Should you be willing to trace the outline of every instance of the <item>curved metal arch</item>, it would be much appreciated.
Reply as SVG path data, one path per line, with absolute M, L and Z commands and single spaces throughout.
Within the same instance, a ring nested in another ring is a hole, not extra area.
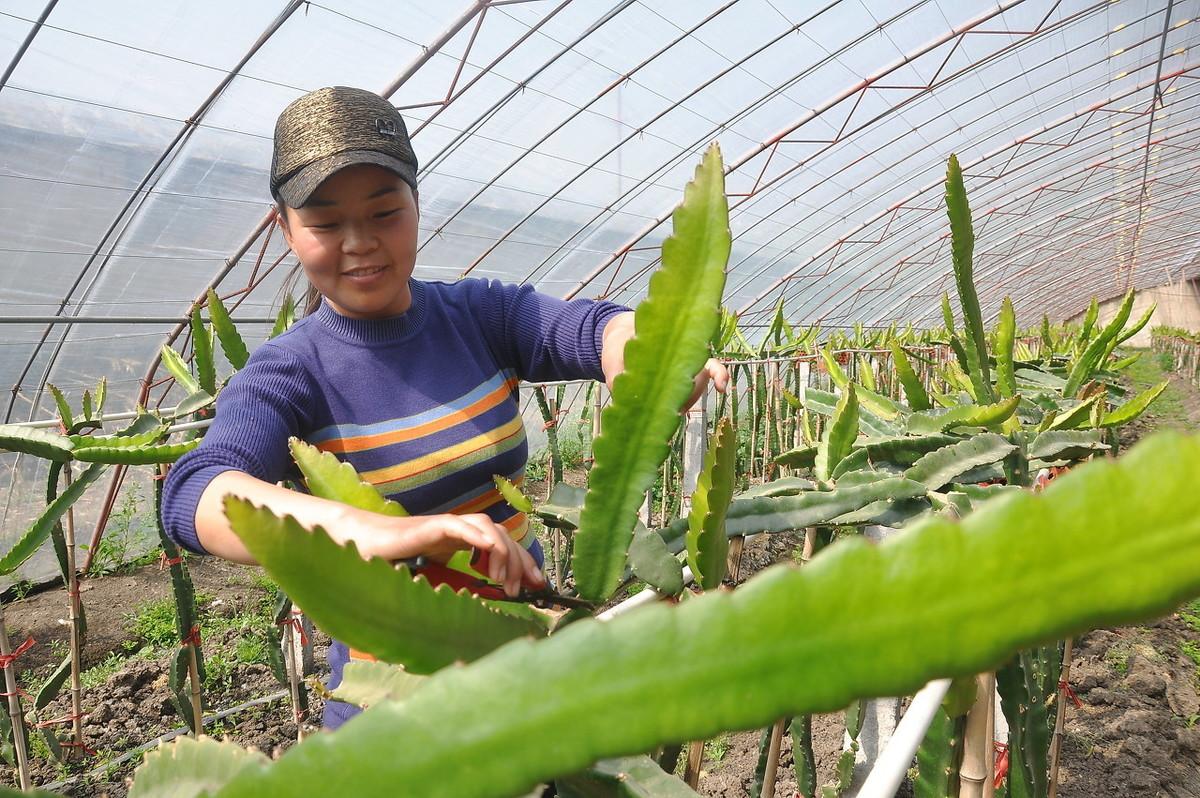
M 726 166 L 726 176 L 743 166 L 755 157 L 776 145 L 797 129 L 831 108 L 923 55 L 957 37 L 968 33 L 976 27 L 1016 6 L 1018 2 L 1000 3 L 995 9 L 976 17 L 941 37 L 881 69 L 864 81 L 838 94 L 831 100 L 824 103 L 766 141 L 741 156 Z M 670 217 L 670 212 L 660 215 L 636 233 L 611 255 L 590 272 L 566 293 L 568 297 L 575 296 L 610 266 L 636 247 L 641 240 L 652 233 Z M 1067 18 L 1068 21 L 1079 18 L 1081 14 L 1094 12 L 1106 7 L 1108 3 L 1098 3 Z M 781 174 L 758 188 L 763 188 L 781 178 Z
M 769 268 L 780 259 L 795 254 L 796 248 L 794 245 L 793 247 L 782 253 L 773 260 L 761 267 L 754 273 L 745 277 L 740 285 L 746 284 L 760 276 L 765 270 Z M 888 141 L 882 143 L 873 150 L 864 154 L 864 157 L 870 157 L 884 151 L 906 135 L 912 131 L 905 131 Z M 998 57 L 1000 52 L 990 55 L 989 58 L 959 72 L 947 77 L 945 82 L 948 82 L 959 76 L 963 75 L 969 71 L 978 68 L 979 64 L 985 63 L 993 57 Z M 845 138 L 851 141 L 853 134 L 865 129 L 881 119 L 881 118 L 887 114 L 883 114 L 862 124 L 849 133 Z M 898 105 L 886 113 L 891 113 L 901 108 L 906 104 L 919 98 L 923 98 L 923 95 L 914 95 Z M 771 246 L 780 236 L 778 235 L 770 241 L 766 242 L 753 252 L 743 258 L 743 262 L 766 246 Z M 967 98 L 966 102 L 971 102 L 979 99 L 987 95 L 991 89 L 985 89 L 972 96 Z M 940 138 L 928 143 L 931 148 L 937 145 L 937 144 L 950 138 L 954 133 L 951 132 L 947 132 Z M 1057 60 L 1059 56 L 1055 56 L 1034 66 L 1033 69 L 1052 63 Z M 1059 25 L 1046 29 L 1044 33 L 1052 33 L 1064 24 L 1068 24 L 1075 19 L 1065 21 Z M 1011 127 L 1016 123 L 1005 120 L 1002 124 L 993 129 L 996 130 Z M 1023 74 L 1016 74 L 1007 80 L 1002 82 L 1001 85 L 1005 83 L 1023 79 Z M 1090 44 L 1093 44 L 1098 40 L 1094 39 L 1090 41 L 1082 43 L 1076 50 L 1082 49 Z M 1100 63 L 1105 59 L 1100 59 L 1082 67 L 1084 70 Z M 847 191 L 852 192 L 863 185 L 861 182 L 855 186 L 847 187 Z M 889 170 L 896 168 L 906 158 L 889 166 Z M 822 231 L 827 232 L 833 228 L 832 224 L 822 229 Z M 901 183 L 912 175 L 906 175 L 899 178 Z M 826 150 L 810 155 L 810 157 L 815 158 Z M 764 219 L 768 219 L 770 214 L 760 217 L 760 223 Z M 1030 116 L 1036 116 L 1038 112 L 1035 110 L 1030 112 Z M 791 199 L 792 202 L 798 201 L 800 197 L 796 196 Z M 1093 6 L 1093 10 L 1099 10 L 1101 6 Z M 980 116 L 970 122 L 973 122 L 984 117 Z M 935 86 L 930 86 L 931 93 Z M 731 268 L 736 269 L 737 263 Z M 753 229 L 753 225 L 747 229 Z
M 480 187 L 455 210 L 440 222 L 434 236 L 441 232 L 463 212 L 469 208 L 475 200 L 496 184 L 498 180 L 519 164 L 538 147 L 588 110 L 611 92 L 615 90 L 627 79 L 654 61 L 657 57 L 736 4 L 739 0 L 732 0 L 713 12 L 697 25 L 637 65 L 619 79 L 612 82 L 586 102 L 579 106 L 563 120 L 530 145 L 487 181 L 481 183 Z M 472 272 L 491 251 L 522 225 L 523 220 L 513 226 L 462 272 L 463 276 Z M 526 220 L 530 218 L 552 198 L 548 198 L 526 216 Z M 535 78 L 545 67 L 536 70 L 534 75 L 522 82 L 522 86 Z M 435 158 L 451 152 L 451 148 L 447 145 Z M 431 240 L 432 236 L 418 247 L 418 253 Z M 472 125 L 481 125 L 484 119 L 481 115 Z M 586 174 L 598 161 L 588 166 L 580 174 Z M 508 94 L 505 101 L 516 95 Z M 464 139 L 460 137 L 455 139 L 455 143 Z M 564 48 L 560 54 L 570 51 Z M 563 188 L 571 184 L 573 180 L 565 184 Z M 501 103 L 492 107 L 499 109 Z M 593 25 L 588 32 L 597 28 Z M 581 36 L 575 42 L 583 41 Z
M 205 99 L 195 113 L 190 117 L 147 172 L 95 246 L 92 255 L 87 259 L 66 291 L 54 316 L 62 315 L 74 294 L 107 244 L 119 228 L 126 228 L 135 214 L 130 211 L 145 201 L 144 190 L 161 176 L 160 170 L 176 150 L 194 131 L 199 121 L 212 106 L 221 93 L 278 28 L 303 4 L 303 0 L 288 0 L 287 4 L 251 47 Z M 55 325 L 51 324 L 45 329 L 41 341 L 31 353 L 14 386 L 5 415 L 5 422 L 10 421 L 20 386 L 36 361 L 43 345 Z M 31 417 L 35 413 L 46 382 L 70 330 L 68 322 L 57 341 L 44 369 L 36 392 L 31 402 Z M 111 250 L 104 258 L 92 279 L 91 286 L 111 255 Z
M 1069 181 L 1082 174 L 1108 168 L 1121 156 L 1114 156 L 1106 160 L 1097 161 L 1074 168 L 1058 175 L 1048 181 L 1043 178 L 1036 180 L 1037 184 L 1022 190 L 1007 189 L 1008 200 L 981 213 L 977 210 L 975 218 L 983 220 L 977 228 L 977 242 L 984 237 L 984 227 L 995 214 L 1025 218 L 1025 214 L 1007 214 L 1004 210 L 1007 206 L 1024 204 L 1028 199 L 1052 187 L 1054 183 Z M 1083 207 L 1129 191 L 1129 187 L 1117 187 L 1106 193 L 1090 196 L 1079 205 L 1073 206 L 1064 211 L 1053 205 L 1042 208 L 1043 217 L 1003 238 L 997 239 L 989 238 L 988 247 L 992 249 L 1045 223 L 1054 221 Z M 925 250 L 943 246 L 948 236 L 943 227 L 943 232 L 900 260 L 899 265 L 907 261 L 918 261 L 926 264 L 926 272 L 938 267 L 931 261 L 921 261 L 920 257 Z M 913 294 L 896 299 L 890 307 L 879 311 L 869 305 L 861 309 L 865 315 L 876 313 L 869 323 L 877 323 L 900 311 L 900 307 L 913 296 L 922 294 L 918 291 Z M 907 275 L 917 284 L 926 284 L 924 271 Z M 1196 129 L 1190 128 L 1184 131 L 1177 132 L 1172 136 L 1182 136 Z M 987 272 L 976 274 L 977 280 L 984 280 Z M 1187 166 L 1170 172 L 1185 171 Z M 1111 221 L 1110 217 L 1104 217 L 1101 221 Z M 924 220 L 914 220 L 913 225 Z M 940 188 L 940 183 L 931 186 Z M 940 204 L 937 209 L 940 215 L 941 208 Z
M 1010 198 L 1007 202 L 995 206 L 983 214 L 985 221 L 993 214 L 1010 205 L 1017 205 L 1026 201 L 1029 197 L 1050 188 L 1054 181 L 1047 182 L 1043 179 L 1037 185 L 1022 192 L 1015 192 L 1009 188 Z M 1111 167 L 1118 160 L 1127 154 L 1118 154 L 1106 159 L 1086 164 L 1079 168 L 1059 175 L 1055 180 L 1066 181 L 1082 173 Z M 874 312 L 873 323 L 877 323 L 888 315 L 899 311 L 900 306 L 912 296 L 896 299 L 890 308 L 877 311 L 869 305 L 863 309 L 867 313 Z M 916 284 L 924 284 L 929 272 L 936 269 L 943 274 L 944 270 L 929 262 L 924 271 L 911 272 L 906 276 Z M 928 242 L 903 260 L 917 260 L 923 251 L 935 246 L 944 241 L 948 234 L 943 231 L 934 241 Z M 1111 191 L 1096 197 L 1088 198 L 1088 203 L 1129 191 L 1130 187 L 1116 187 Z M 984 158 L 1002 155 L 1004 150 L 1014 147 L 1019 147 L 1023 142 L 1019 140 L 1002 150 L 991 153 Z M 1189 128 L 1185 131 L 1178 131 L 1160 141 L 1178 137 L 1195 129 Z M 933 183 L 926 186 L 922 193 L 928 193 L 940 187 L 940 183 Z M 1051 205 L 1043 209 L 1043 213 L 1052 214 L 1058 209 Z M 967 174 L 979 162 L 975 162 L 963 168 Z M 1125 95 L 1116 95 L 1109 102 L 1119 102 Z M 1135 87 L 1134 92 L 1144 90 L 1145 86 Z M 977 274 L 977 279 L 982 280 L 987 274 Z M 1111 221 L 1111 217 L 1103 217 L 1102 221 Z M 1200 63 L 1190 69 L 1200 69 Z
M 732 127 L 734 123 L 762 107 L 769 101 L 827 64 L 837 60 L 842 53 L 866 40 L 869 36 L 927 4 L 928 0 L 921 1 L 897 12 L 875 28 L 846 43 L 842 49 L 828 55 L 781 82 L 778 86 L 754 99 L 734 115 L 691 142 L 683 146 L 679 154 L 667 160 L 616 198 L 604 212 L 611 213 L 618 211 L 639 197 L 650 185 L 659 185 L 658 178 L 684 162 L 695 157 L 696 149 L 713 140 L 723 130 Z M 809 14 L 804 21 L 796 23 L 727 68 L 722 70 L 684 98 L 689 98 L 795 32 L 830 9 L 834 4 Z M 528 282 L 538 277 L 542 269 L 562 262 L 572 242 L 580 235 L 587 232 L 605 213 L 600 213 L 583 223 L 524 277 L 522 282 Z M 619 258 L 617 268 L 607 287 L 598 296 L 612 297 L 612 285 L 624 259 L 629 253 L 643 249 L 627 243 L 598 268 L 602 271 L 608 263 Z M 659 216 L 656 224 L 646 226 L 632 242 L 636 243 L 653 232 L 666 220 Z M 585 285 L 580 282 L 567 294 L 568 298 L 576 295 Z M 657 121 L 664 114 L 659 114 L 647 123 L 643 128 Z M 666 186 L 674 193 L 678 186 Z M 622 141 L 617 146 L 623 146 L 627 141 Z
M 603 152 L 518 221 L 512 225 L 499 237 L 494 245 L 488 248 L 473 261 L 463 273 L 468 273 L 475 268 L 492 252 L 512 234 L 578 180 L 587 174 L 606 158 L 614 153 L 660 119 L 673 111 L 674 107 L 668 107 L 622 138 L 614 145 Z M 633 185 L 603 211 L 576 229 L 556 251 L 546 258 L 525 276 L 521 282 L 530 282 L 567 243 L 586 230 L 605 213 L 618 209 L 646 185 L 652 184 L 658 174 L 663 173 L 681 158 L 690 156 L 691 150 L 731 124 L 729 120 L 719 124 L 690 145 L 683 147 L 680 155 L 653 171 L 650 176 Z M 696 95 L 713 82 L 738 68 L 747 61 L 792 33 L 805 23 L 798 23 L 736 62 L 721 70 L 679 100 L 679 105 Z M 733 118 L 738 118 L 752 108 L 781 92 L 800 76 L 795 76 L 758 99 Z M 809 71 L 834 58 L 837 54 L 832 54 L 804 70 Z M 824 8 L 808 16 L 807 22 L 827 10 Z M 567 299 L 575 294 L 568 293 Z M 834 0 L 833 6 L 841 0 Z
M 5 88 L 9 79 L 44 25 L 46 20 L 57 4 L 58 0 L 49 0 L 38 18 L 31 27 L 26 37 L 13 56 L 4 72 L 0 77 L 0 91 Z
M 942 186 L 942 181 L 938 178 L 928 183 L 854 228 L 839 240 L 831 243 L 782 276 L 739 309 L 739 314 L 753 316 L 752 309 L 797 276 L 806 267 L 817 262 L 829 252 L 836 249 L 846 241 L 858 237 L 873 225 L 902 209 L 921 206 L 921 200 Z M 993 159 L 1021 146 L 1054 129 L 1070 123 L 1080 118 L 1097 112 L 1153 85 L 1155 81 L 1145 81 L 1130 88 L 1084 108 L 1075 111 L 1015 139 L 1010 143 L 997 148 L 981 157 L 963 164 L 964 171 L 968 172 L 980 164 Z M 1200 64 L 1180 70 L 1180 74 L 1189 72 L 1200 67 Z M 1161 80 L 1173 79 L 1174 74 Z
M 735 294 L 739 287 L 748 284 L 780 261 L 794 255 L 800 245 L 800 241 L 781 251 L 751 274 L 745 276 L 741 275 L 742 281 L 732 289 Z M 743 255 L 741 260 L 730 264 L 729 270 L 731 274 L 738 271 L 738 266 L 756 255 L 767 247 L 772 247 L 776 241 L 791 231 L 787 231 L 777 234 L 769 240 L 761 243 L 756 247 Z M 851 140 L 854 133 L 862 130 L 878 121 L 882 117 L 899 110 L 906 104 L 924 96 L 924 94 L 911 97 L 884 113 L 860 125 L 852 131 L 844 135 L 844 140 Z M 626 288 L 652 268 L 658 262 L 654 260 L 649 262 L 622 283 L 618 288 Z M 863 157 L 870 157 L 885 150 L 911 131 L 906 131 L 892 139 L 880 144 L 875 150 L 865 153 Z M 946 83 L 976 68 L 1002 53 L 996 52 L 971 67 L 966 67 L 958 72 L 946 77 Z M 739 235 L 744 235 L 748 232 L 764 222 L 773 219 L 774 210 L 764 214 L 758 215 L 756 221 L 748 227 L 739 231 Z M 818 258 L 830 248 L 842 243 L 849 243 L 853 238 L 853 232 L 849 235 L 843 236 L 814 255 L 812 259 Z M 812 233 L 810 237 L 831 231 L 836 228 L 836 223 L 832 222 Z M 1042 32 L 1054 32 L 1059 26 L 1076 21 L 1076 16 L 1060 22 Z M 831 149 L 832 145 L 810 155 L 806 161 L 815 158 Z M 736 206 L 731 212 L 731 220 L 736 219 L 741 210 L 741 206 Z M 986 95 L 987 89 L 969 98 L 967 102 L 977 99 Z M 774 313 L 773 303 L 770 308 L 761 310 L 762 314 Z M 948 131 L 942 138 L 930 144 L 930 146 L 953 135 Z M 752 303 L 748 303 L 742 307 L 740 312 L 744 314 Z M 1011 127 L 1014 123 L 1006 121 L 1001 127 Z M 789 200 L 794 203 L 799 200 L 801 196 L 794 196 Z M 753 302 L 760 302 L 764 297 L 760 295 Z M 852 191 L 859 186 L 848 187 L 846 191 Z M 1090 42 L 1084 42 L 1077 50 L 1096 40 Z M 893 211 L 899 204 L 894 204 L 888 211 Z M 1100 10 L 1102 6 L 1093 6 L 1092 10 Z M 1042 65 L 1050 63 L 1055 59 L 1046 60 Z M 1009 80 L 1021 79 L 1020 74 Z M 931 84 L 930 91 L 939 84 Z M 769 291 L 779 286 L 776 282 Z M 784 207 L 786 203 L 776 209 L 777 211 Z M 888 169 L 894 169 L 898 162 Z M 761 173 L 758 180 L 761 182 Z M 1037 113 L 1031 111 L 1031 115 Z

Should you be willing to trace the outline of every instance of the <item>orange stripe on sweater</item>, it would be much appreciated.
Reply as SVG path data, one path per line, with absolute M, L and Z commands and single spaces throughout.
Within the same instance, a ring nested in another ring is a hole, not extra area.
M 524 435 L 524 428 L 522 418 L 518 415 L 508 422 L 490 431 L 437 451 L 398 465 L 373 471 L 361 472 L 360 477 L 378 487 L 419 475 L 446 465 L 490 446 L 497 446 L 515 436 Z M 380 490 L 386 495 L 395 491 L 389 490 Z
M 413 427 L 366 435 L 335 439 L 318 444 L 317 449 L 337 453 L 357 452 L 412 440 L 442 431 L 482 414 L 502 403 L 511 394 L 512 388 L 517 384 L 515 379 L 506 381 L 503 385 L 463 409 L 453 411 L 444 416 Z

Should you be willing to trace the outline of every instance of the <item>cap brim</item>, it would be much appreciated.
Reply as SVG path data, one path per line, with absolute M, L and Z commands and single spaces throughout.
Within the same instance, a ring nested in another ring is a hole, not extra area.
M 416 190 L 416 174 L 413 166 L 391 155 L 370 150 L 355 150 L 336 154 L 307 165 L 278 187 L 278 196 L 287 206 L 295 208 L 303 207 L 322 183 L 337 172 L 350 166 L 366 164 L 376 165 L 394 172 Z

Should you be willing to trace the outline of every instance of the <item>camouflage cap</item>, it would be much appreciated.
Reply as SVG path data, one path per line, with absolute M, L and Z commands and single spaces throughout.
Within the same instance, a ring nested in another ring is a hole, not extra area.
M 306 94 L 287 106 L 276 121 L 270 183 L 272 196 L 291 207 L 303 207 L 322 182 L 341 169 L 357 164 L 373 164 L 392 170 L 416 190 L 417 161 L 402 117 L 389 101 L 369 91 L 346 87 L 326 87 Z

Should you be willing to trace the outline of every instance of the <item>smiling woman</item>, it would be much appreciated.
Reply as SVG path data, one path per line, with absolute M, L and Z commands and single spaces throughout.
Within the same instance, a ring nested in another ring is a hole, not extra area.
M 278 219 L 287 243 L 299 259 L 309 281 L 337 313 L 349 318 L 373 319 L 400 315 L 409 309 L 412 299 L 408 283 L 415 265 L 419 211 L 415 192 L 401 176 L 380 166 L 365 164 L 345 168 L 323 182 L 304 206 L 295 208 L 284 205 Z
M 397 561 L 421 556 L 444 562 L 459 550 L 473 550 L 473 566 L 514 596 L 522 585 L 542 587 L 541 552 L 525 514 L 505 502 L 492 483 L 496 473 L 520 485 L 528 453 L 516 389 L 520 380 L 590 379 L 611 381 L 624 370 L 624 344 L 634 335 L 633 314 L 613 303 L 587 300 L 564 301 L 518 286 L 467 278 L 452 284 L 413 279 L 417 246 L 417 164 L 402 117 L 387 100 L 364 90 L 334 87 L 306 94 L 284 109 L 276 126 L 271 185 L 284 235 L 321 299 L 309 315 L 256 351 L 219 396 L 216 417 L 200 447 L 173 467 L 164 490 L 163 519 L 169 534 L 185 548 L 251 564 L 256 560 L 230 528 L 223 500 L 231 495 L 294 518 L 306 527 L 321 526 L 339 543 L 353 542 L 361 556 Z M 359 510 L 279 486 L 289 475 L 288 439 L 297 438 L 350 463 L 381 494 L 402 504 L 410 517 Z M 331 688 L 339 684 L 345 662 L 360 656 L 335 640 L 330 650 Z M 339 726 L 353 711 L 349 704 L 326 703 L 326 726 Z M 328 573 L 311 573 L 314 584 L 327 588 Z M 711 362 L 721 387 L 724 368 Z

